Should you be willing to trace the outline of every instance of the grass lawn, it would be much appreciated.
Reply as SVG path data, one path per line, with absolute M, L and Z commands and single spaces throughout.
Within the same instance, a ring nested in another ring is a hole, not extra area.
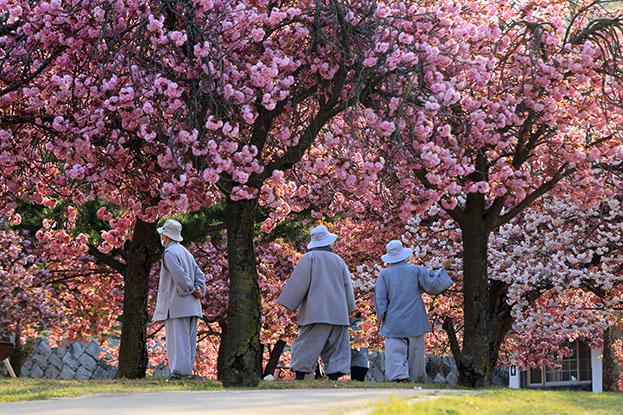
M 196 381 L 181 381 L 169 382 L 164 379 L 157 378 L 138 380 L 94 380 L 88 381 L 20 378 L 16 379 L 0 378 L 0 403 L 28 400 L 35 400 L 64 397 L 74 397 L 87 394 L 102 393 L 122 393 L 184 390 L 185 391 L 203 391 L 224 389 L 220 383 L 215 381 L 200 382 Z M 270 382 L 262 381 L 258 389 L 292 389 L 315 388 L 412 388 L 413 384 L 377 383 L 373 382 L 329 381 L 315 380 L 311 381 L 274 381 Z
M 90 381 L 20 378 L 16 379 L 0 378 L 0 402 L 10 402 L 26 400 L 34 400 L 64 397 L 73 397 L 87 394 L 100 393 L 114 393 L 147 392 L 161 390 L 212 390 L 222 388 L 219 382 L 168 382 L 159 379 L 149 380 L 112 380 Z
M 544 391 L 500 389 L 485 391 L 481 394 L 458 396 L 445 396 L 428 400 L 403 400 L 394 398 L 387 402 L 377 404 L 371 415 L 462 415 L 467 414 L 490 415 L 526 415 L 530 414 L 547 415 L 615 415 L 623 414 L 623 393 L 608 393 L 596 394 L 588 392 L 572 391 Z

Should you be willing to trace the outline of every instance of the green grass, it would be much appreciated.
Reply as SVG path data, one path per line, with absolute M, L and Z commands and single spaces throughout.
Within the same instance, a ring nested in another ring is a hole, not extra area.
M 127 393 L 165 391 L 195 391 L 218 390 L 223 388 L 219 382 L 213 381 L 200 382 L 196 381 L 181 381 L 169 382 L 161 378 L 157 378 L 138 380 L 94 380 L 88 381 L 20 378 L 16 379 L 0 378 L 0 402 L 11 402 L 29 400 L 36 400 L 65 397 L 75 397 L 81 395 L 103 393 Z M 331 388 L 376 388 L 411 389 L 414 384 L 406 384 L 344 381 L 314 380 L 310 381 L 274 381 L 270 382 L 262 381 L 258 389 L 308 389 Z
M 412 383 L 378 382 L 339 381 L 320 380 L 300 381 L 287 380 L 289 381 L 280 380 L 268 382 L 264 381 L 260 381 L 259 389 L 328 389 L 332 388 L 353 389 L 412 389 L 416 385 Z M 446 385 L 418 384 L 417 386 L 427 389 L 432 389 L 449 388 L 452 386 Z M 451 388 L 456 389 L 461 388 L 455 385 Z
M 371 415 L 463 415 L 467 414 L 490 415 L 526 415 L 530 414 L 547 415 L 608 415 L 623 414 L 623 393 L 607 393 L 597 394 L 588 392 L 570 391 L 545 391 L 500 389 L 485 391 L 480 394 L 456 396 L 444 396 L 432 399 L 414 400 L 404 400 L 392 397 L 388 402 L 378 403 Z
M 588 414 L 592 415 L 623 414 L 623 394 L 609 393 L 599 394 L 571 391 L 538 391 L 498 389 L 477 391 L 473 394 L 451 396 L 433 392 L 422 394 L 421 400 L 405 400 L 393 398 L 388 402 L 379 403 L 373 411 L 373 415 L 421 415 L 462 415 L 467 414 L 490 415 L 536 414 L 543 415 L 577 415 Z M 88 394 L 109 393 L 130 393 L 164 391 L 214 391 L 223 389 L 220 383 L 215 381 L 198 382 L 194 381 L 184 381 L 168 382 L 164 379 L 80 381 L 73 380 L 31 379 L 24 378 L 14 379 L 0 378 L 0 402 L 9 402 L 79 396 Z M 406 384 L 340 381 L 313 381 L 285 381 L 261 382 L 258 389 L 349 388 L 368 388 L 411 389 L 414 384 Z M 435 386 L 424 385 L 425 389 Z
M 27 400 L 35 400 L 66 397 L 74 397 L 87 394 L 104 393 L 116 393 L 147 392 L 165 390 L 173 391 L 178 390 L 213 390 L 222 388 L 220 383 L 211 381 L 205 382 L 195 382 L 185 381 L 167 382 L 161 379 L 145 380 L 112 380 L 90 381 L 43 379 L 36 379 L 20 378 L 16 379 L 0 378 L 0 402 L 11 402 Z

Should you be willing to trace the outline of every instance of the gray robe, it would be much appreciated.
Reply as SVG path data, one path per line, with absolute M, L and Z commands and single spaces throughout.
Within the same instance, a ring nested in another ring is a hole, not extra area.
M 368 347 L 362 347 L 361 349 L 351 348 L 351 367 L 362 367 L 369 368 Z M 350 340 L 351 342 L 359 340 L 357 336 L 358 332 L 363 331 L 359 325 L 363 320 L 360 318 L 354 318 L 351 323 L 351 328 L 352 332 Z
M 198 287 L 205 295 L 205 275 L 199 268 L 192 254 L 178 242 L 172 241 L 167 246 L 163 254 L 163 263 L 161 268 L 156 307 L 152 321 L 163 321 L 170 318 L 195 317 L 202 317 L 201 301 L 192 296 L 193 291 Z
M 393 381 L 407 379 L 413 382 L 426 382 L 426 360 L 424 336 L 416 336 L 414 337 L 403 338 L 387 337 L 385 340 L 385 372 L 386 380 Z
M 423 291 L 431 295 L 437 295 L 452 285 L 452 281 L 443 268 L 436 271 L 429 271 L 424 267 L 401 262 L 389 266 L 381 271 L 376 281 L 375 294 L 375 301 L 377 316 L 382 323 L 380 334 L 385 337 L 392 337 L 403 338 L 420 336 L 431 330 L 420 292 Z
M 347 266 L 341 257 L 329 251 L 319 250 L 313 250 L 303 256 L 285 285 L 278 299 L 279 303 L 292 310 L 299 308 L 298 326 L 303 326 L 316 323 L 323 323 L 333 325 L 349 326 L 349 313 L 355 310 L 355 301 L 351 277 Z

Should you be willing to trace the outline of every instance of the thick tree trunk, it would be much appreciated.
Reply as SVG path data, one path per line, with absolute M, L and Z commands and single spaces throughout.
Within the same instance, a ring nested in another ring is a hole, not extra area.
M 623 372 L 621 366 L 623 363 L 618 360 L 614 354 L 614 350 L 612 346 L 615 340 L 623 338 L 623 328 L 618 326 L 611 326 L 604 331 L 603 362 L 603 386 L 605 391 L 620 391 L 618 387 L 618 381 L 620 376 Z
M 230 286 L 229 303 L 227 314 L 227 325 L 222 339 L 223 343 L 220 378 L 225 386 L 258 386 L 261 372 L 260 331 L 261 315 L 259 290 L 254 245 L 255 218 L 257 201 L 253 200 L 232 201 L 228 199 L 226 205 L 227 244 Z
M 156 233 L 157 223 L 147 223 L 137 218 L 133 233 L 133 239 L 129 242 L 127 271 L 124 277 L 124 298 L 118 372 L 117 377 L 133 379 L 145 377 L 148 360 L 146 344 L 146 337 L 148 320 L 147 307 L 148 299 L 149 277 L 152 265 L 154 242 L 159 238 Z
M 482 195 L 468 194 L 465 220 L 461 223 L 463 251 L 463 274 L 464 328 L 463 345 L 459 367 L 459 383 L 464 386 L 477 387 L 489 385 L 491 381 L 491 359 L 489 355 L 490 344 L 489 323 L 489 291 L 487 269 L 487 257 L 488 237 L 489 233 L 486 228 L 482 212 L 484 212 L 484 199 Z

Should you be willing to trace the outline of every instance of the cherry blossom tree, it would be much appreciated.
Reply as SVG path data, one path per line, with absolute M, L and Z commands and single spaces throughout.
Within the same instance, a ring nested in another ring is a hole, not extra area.
M 337 1 L 274 4 L 269 2 L 144 2 L 126 3 L 97 3 L 92 13 L 96 29 L 88 32 L 90 43 L 81 44 L 82 52 L 98 58 L 76 61 L 76 68 L 60 67 L 38 99 L 56 104 L 49 111 L 56 115 L 39 145 L 63 163 L 48 169 L 57 173 L 51 183 L 67 188 L 67 177 L 74 183 L 86 182 L 96 191 L 82 194 L 78 185 L 69 186 L 74 204 L 94 194 L 126 208 L 121 217 L 106 219 L 116 223 L 111 231 L 103 234 L 106 249 L 120 245 L 139 216 L 140 221 L 153 222 L 159 216 L 175 211 L 185 212 L 223 200 L 226 207 L 230 294 L 222 369 L 224 384 L 258 384 L 260 357 L 260 302 L 253 241 L 258 199 L 264 185 L 279 185 L 280 172 L 295 165 L 314 141 L 320 129 L 336 115 L 366 100 L 382 97 L 376 88 L 387 75 L 397 80 L 417 69 L 417 46 L 390 42 L 407 22 L 407 18 L 388 18 L 386 7 L 367 0 L 350 4 Z M 38 186 L 33 198 L 43 199 L 52 195 L 51 186 Z M 430 16 L 418 15 L 413 19 L 430 20 Z M 145 292 L 144 283 L 134 291 Z
M 520 367 L 552 365 L 569 351 L 560 344 L 582 338 L 588 339 L 593 347 L 601 347 L 602 337 L 594 335 L 618 323 L 621 308 L 623 281 L 621 276 L 620 235 L 621 230 L 620 197 L 615 197 L 592 209 L 580 209 L 573 201 L 547 197 L 492 233 L 489 245 L 488 278 L 508 285 L 508 294 L 504 299 L 506 306 L 505 312 L 497 315 L 498 321 L 496 363 L 512 363 Z M 416 216 L 407 227 L 403 239 L 415 249 L 415 257 L 429 264 L 439 263 L 446 256 L 463 254 L 461 230 L 450 217 L 429 223 Z M 448 332 L 448 341 L 456 360 L 460 355 L 459 341 L 464 338 L 464 328 L 455 331 L 456 324 L 449 325 L 449 318 L 460 327 L 463 319 L 461 292 L 452 292 L 443 296 L 442 301 L 436 304 L 434 311 L 440 318 Z M 452 273 L 459 288 L 465 282 L 459 273 Z M 458 259 L 454 268 L 459 269 Z
M 419 77 L 412 79 L 402 99 L 379 101 L 364 110 L 361 119 L 344 120 L 330 126 L 322 146 L 306 167 L 323 178 L 314 182 L 304 177 L 303 195 L 323 195 L 321 187 L 331 186 L 329 209 L 350 209 L 350 213 L 364 211 L 395 233 L 413 214 L 436 216 L 441 210 L 459 230 L 451 240 L 462 248 L 453 252 L 463 255 L 462 292 L 464 327 L 463 348 L 456 354 L 461 372 L 461 383 L 472 386 L 486 384 L 512 320 L 501 316 L 509 316 L 509 282 L 488 278 L 490 234 L 519 215 L 547 192 L 574 189 L 573 197 L 582 208 L 590 208 L 612 197 L 594 170 L 598 164 L 617 162 L 621 158 L 620 125 L 621 114 L 619 54 L 616 46 L 621 32 L 621 15 L 602 7 L 608 2 L 526 2 L 520 7 L 473 2 L 464 5 L 442 4 L 437 12 L 452 35 L 442 44 L 437 36 L 419 46 L 432 50 Z M 418 31 L 431 29 L 423 24 L 407 33 L 422 41 L 427 38 Z M 439 254 L 451 254 L 450 246 L 443 246 Z M 311 202 L 328 203 L 320 196 Z M 450 319 L 444 326 L 454 332 Z
M 257 385 L 261 358 L 261 306 L 254 238 L 259 203 L 272 212 L 262 229 L 269 230 L 290 212 L 331 199 L 330 210 L 350 207 L 361 216 L 369 205 L 388 236 L 415 214 L 444 211 L 461 230 L 464 333 L 460 356 L 461 384 L 486 385 L 509 323 L 497 315 L 508 315 L 509 282 L 488 277 L 489 237 L 549 192 L 574 186 L 578 202 L 591 209 L 609 197 L 592 167 L 621 157 L 620 52 L 621 15 L 602 7 L 609 2 L 526 1 L 518 5 L 484 2 L 384 2 L 362 1 L 289 2 L 198 0 L 141 2 L 51 2 L 0 1 L 0 44 L 4 66 L 0 70 L 0 138 L 2 213 L 15 219 L 16 202 L 25 198 L 50 207 L 62 198 L 77 206 L 99 197 L 109 204 L 97 213 L 111 228 L 103 232 L 99 252 L 114 252 L 130 240 L 125 288 L 124 324 L 139 342 L 129 349 L 143 353 L 149 273 L 157 218 L 224 203 L 230 292 L 221 358 L 221 377 L 226 385 Z M 332 171 L 345 187 L 331 196 L 316 177 Z M 313 168 L 312 174 L 299 174 L 304 184 L 296 187 L 297 164 Z M 140 376 L 141 358 L 131 372 Z
M 401 211 L 404 220 L 415 212 L 426 212 L 432 205 L 443 210 L 461 228 L 464 332 L 459 365 L 462 385 L 479 386 L 490 383 L 491 369 L 497 360 L 499 346 L 509 326 L 500 316 L 511 312 L 506 300 L 511 294 L 508 282 L 489 278 L 487 262 L 490 257 L 490 237 L 495 230 L 508 223 L 546 193 L 571 186 L 578 192 L 574 197 L 583 208 L 591 208 L 608 197 L 593 170 L 595 163 L 607 163 L 621 157 L 620 133 L 621 117 L 619 50 L 621 15 L 603 8 L 601 2 L 548 2 L 530 1 L 520 5 L 473 2 L 439 7 L 447 17 L 446 23 L 454 35 L 449 43 L 424 45 L 436 52 L 430 57 L 441 64 L 411 81 L 413 95 L 393 106 L 366 109 L 366 123 L 376 131 L 389 119 L 397 121 L 384 157 L 392 160 L 385 174 L 393 190 L 393 209 Z

